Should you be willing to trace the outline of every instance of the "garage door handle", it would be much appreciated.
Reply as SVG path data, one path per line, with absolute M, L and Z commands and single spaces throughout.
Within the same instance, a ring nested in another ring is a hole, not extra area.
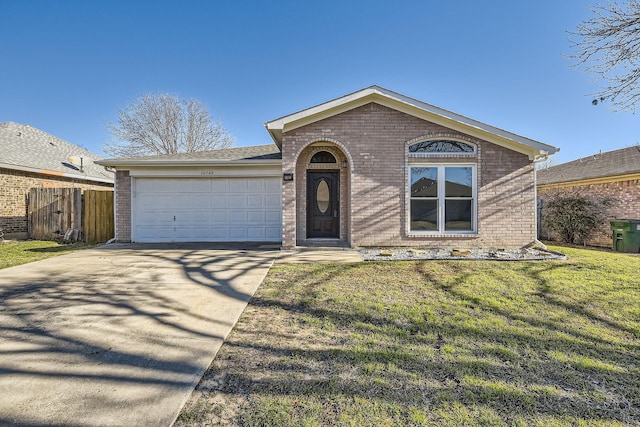
M 173 220 L 176 221 L 176 217 L 174 215 Z

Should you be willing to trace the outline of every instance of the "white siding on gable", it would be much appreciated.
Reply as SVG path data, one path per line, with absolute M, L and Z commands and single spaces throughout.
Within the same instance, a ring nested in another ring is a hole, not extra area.
M 170 242 L 281 241 L 282 219 L 280 177 L 255 177 L 175 178 L 134 178 L 132 192 L 132 240 L 136 242 Z

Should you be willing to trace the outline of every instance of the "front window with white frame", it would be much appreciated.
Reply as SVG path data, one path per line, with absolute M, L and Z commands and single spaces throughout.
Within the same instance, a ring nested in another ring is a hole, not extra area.
M 476 229 L 476 212 L 477 190 L 476 164 L 411 164 L 409 168 L 409 232 L 414 233 L 432 233 L 443 234 L 474 233 Z

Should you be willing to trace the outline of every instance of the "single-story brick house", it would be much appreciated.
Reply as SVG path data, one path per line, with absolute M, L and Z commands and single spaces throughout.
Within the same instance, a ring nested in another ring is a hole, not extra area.
M 103 160 L 98 163 L 116 168 L 116 239 L 120 241 L 152 242 L 175 241 L 276 241 L 286 248 L 308 245 L 380 246 L 521 247 L 536 240 L 536 195 L 534 161 L 557 152 L 556 148 L 459 115 L 377 86 L 373 86 L 265 123 L 274 145 L 235 148 L 198 153 Z
M 634 146 L 609 152 L 599 153 L 576 160 L 542 169 L 537 171 L 537 178 L 538 196 L 544 209 L 545 198 L 558 191 L 576 191 L 589 196 L 600 199 L 609 198 L 613 202 L 609 210 L 607 219 L 586 243 L 587 245 L 612 247 L 612 232 L 609 221 L 613 219 L 640 219 L 640 147 Z M 542 230 L 542 237 L 547 237 L 546 231 Z
M 28 221 L 27 214 L 28 193 L 31 188 L 74 188 L 105 190 L 113 188 L 114 182 L 113 173 L 93 162 L 101 157 L 86 150 L 33 127 L 12 122 L 0 123 L 0 226 L 4 231 L 5 237 L 26 238 Z

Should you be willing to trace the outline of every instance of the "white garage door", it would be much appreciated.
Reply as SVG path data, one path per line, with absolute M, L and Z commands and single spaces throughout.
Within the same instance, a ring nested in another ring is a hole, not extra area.
M 262 177 L 258 178 L 136 178 L 133 183 L 132 196 L 132 240 L 137 242 L 258 241 L 281 241 L 281 186 L 279 177 Z

